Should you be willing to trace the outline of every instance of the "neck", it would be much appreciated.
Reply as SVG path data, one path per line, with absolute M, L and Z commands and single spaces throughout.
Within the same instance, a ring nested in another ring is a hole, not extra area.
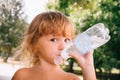
M 44 60 L 40 59 L 39 63 L 35 66 L 37 67 L 41 70 L 48 71 L 52 71 L 50 70 L 55 71 L 57 71 L 60 70 L 58 71 L 62 70 L 59 65 L 54 65 L 56 64 L 49 63 Z

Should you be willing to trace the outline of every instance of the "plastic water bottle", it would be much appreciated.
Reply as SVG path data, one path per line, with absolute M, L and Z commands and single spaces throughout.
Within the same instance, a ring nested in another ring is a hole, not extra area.
M 108 28 L 105 27 L 103 23 L 99 23 L 97 24 L 96 24 L 91 27 L 82 33 L 77 35 L 75 39 L 74 39 L 69 43 L 68 44 L 65 49 L 61 52 L 61 56 L 59 56 L 54 59 L 54 63 L 57 65 L 61 65 L 59 64 L 63 63 L 63 59 L 65 60 L 69 58 L 69 56 L 70 58 L 69 53 L 74 53 L 78 55 L 78 56 L 82 54 L 84 55 L 85 54 L 89 51 L 93 50 L 101 46 L 110 40 L 109 32 Z

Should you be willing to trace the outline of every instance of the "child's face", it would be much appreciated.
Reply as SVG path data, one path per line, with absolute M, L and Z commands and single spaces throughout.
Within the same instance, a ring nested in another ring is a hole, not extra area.
M 49 35 L 45 35 L 39 38 L 38 42 L 37 47 L 39 54 L 40 59 L 42 59 L 48 62 L 53 64 L 53 61 L 55 57 L 60 55 L 60 52 L 64 49 L 66 45 L 71 39 L 70 37 L 66 37 L 55 35 L 55 36 L 51 34 Z

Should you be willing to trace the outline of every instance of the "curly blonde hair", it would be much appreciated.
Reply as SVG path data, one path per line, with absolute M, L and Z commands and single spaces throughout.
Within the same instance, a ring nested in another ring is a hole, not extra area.
M 72 38 L 74 37 L 74 29 L 73 25 L 69 19 L 63 14 L 57 11 L 50 11 L 48 12 L 44 12 L 37 15 L 33 20 L 28 28 L 27 32 L 26 33 L 25 37 L 21 46 L 20 53 L 21 53 L 25 56 L 23 57 L 22 55 L 22 61 L 23 59 L 23 58 L 27 60 L 29 62 L 27 62 L 28 64 L 34 66 L 32 65 L 38 64 L 39 61 L 38 56 L 36 53 L 35 48 L 34 50 L 35 45 L 40 37 L 44 35 L 53 34 L 61 35 L 64 36 L 68 36 Z

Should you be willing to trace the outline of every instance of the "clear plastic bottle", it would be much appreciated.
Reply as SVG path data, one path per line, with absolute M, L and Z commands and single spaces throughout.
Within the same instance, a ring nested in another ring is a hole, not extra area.
M 59 56 L 54 59 L 54 63 L 57 65 L 61 65 L 59 64 L 63 63 L 63 59 L 65 59 L 65 60 L 69 58 L 69 56 L 70 58 L 69 53 L 74 53 L 78 55 L 85 54 L 89 51 L 93 50 L 101 46 L 110 40 L 109 32 L 108 28 L 105 27 L 103 23 L 99 23 L 97 24 L 96 24 L 91 27 L 82 33 L 77 35 L 75 39 L 74 39 L 69 43 L 68 44 L 65 49 L 61 52 L 61 56 Z

